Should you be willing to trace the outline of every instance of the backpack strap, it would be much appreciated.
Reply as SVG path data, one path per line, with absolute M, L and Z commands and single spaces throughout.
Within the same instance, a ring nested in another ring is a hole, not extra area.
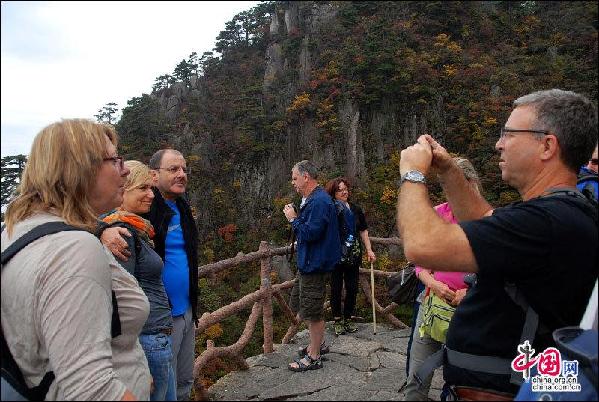
M 1 258 L 2 270 L 7 262 L 22 249 L 32 242 L 47 235 L 57 233 L 63 231 L 83 231 L 83 229 L 72 226 L 62 222 L 48 222 L 36 227 L 22 236 L 14 242 L 6 249 L 1 254 Z
M 536 336 L 537 331 L 539 328 L 539 317 L 535 310 L 530 306 L 521 291 L 519 291 L 516 285 L 512 283 L 506 283 L 504 287 L 505 291 L 515 304 L 517 304 L 525 313 L 525 320 L 522 331 L 519 344 L 523 343 L 527 340 L 532 343 Z M 510 370 L 511 373 L 510 378 L 510 382 L 519 386 L 523 381 L 523 377 L 518 376 L 517 372 Z
M 597 214 L 598 202 L 594 194 L 594 190 L 591 185 L 591 183 L 587 183 L 583 190 L 581 191 L 576 188 L 565 187 L 563 188 L 555 188 L 551 189 L 544 195 L 541 197 L 560 196 L 569 196 L 578 198 L 586 202 L 586 204 L 591 206 L 590 211 L 592 211 L 594 221 L 597 220 Z
M 47 372 L 38 386 L 28 389 L 24 378 L 14 359 L 6 341 L 2 330 L 1 336 L 2 364 L 2 372 L 5 374 L 4 379 L 16 390 L 21 393 L 30 400 L 44 400 L 49 388 L 55 377 L 52 371 Z M 63 231 L 81 231 L 82 229 L 69 225 L 63 222 L 49 222 L 36 227 L 22 236 L 9 246 L 5 251 L 1 253 L 1 269 L 3 270 L 6 264 L 20 251 L 32 242 L 47 235 L 57 233 Z
M 349 231 L 345 218 L 345 206 L 339 201 L 335 200 L 334 203 L 336 210 L 337 214 L 338 226 L 340 239 L 343 243 L 347 238 Z

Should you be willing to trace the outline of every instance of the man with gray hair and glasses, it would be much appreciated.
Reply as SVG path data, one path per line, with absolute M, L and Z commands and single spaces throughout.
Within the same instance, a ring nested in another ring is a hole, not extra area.
M 429 135 L 422 135 L 415 144 L 402 151 L 400 165 L 401 180 L 397 219 L 406 257 L 417 265 L 434 267 L 440 271 L 460 271 L 476 273 L 477 279 L 452 318 L 447 336 L 446 349 L 438 358 L 422 363 L 429 369 L 444 361 L 444 377 L 459 398 L 474 400 L 497 400 L 515 395 L 523 378 L 522 372 L 513 370 L 512 364 L 529 342 L 528 349 L 537 351 L 531 359 L 554 345 L 552 333 L 557 328 L 579 325 L 598 274 L 598 253 L 597 208 L 576 189 L 578 168 L 590 158 L 597 140 L 597 108 L 588 98 L 573 92 L 553 89 L 537 92 L 518 98 L 495 146 L 500 155 L 499 166 L 504 181 L 518 190 L 523 200 L 495 210 L 470 187 L 461 171 L 444 148 Z M 432 167 L 436 168 L 458 224 L 446 224 L 432 210 L 424 178 Z M 421 378 L 427 374 L 424 369 L 416 374 Z

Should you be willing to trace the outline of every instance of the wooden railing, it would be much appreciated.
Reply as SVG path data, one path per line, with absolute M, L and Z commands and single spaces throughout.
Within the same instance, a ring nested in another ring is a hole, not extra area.
M 282 344 L 288 343 L 297 332 L 301 322 L 291 310 L 282 295 L 282 291 L 293 287 L 295 279 L 278 284 L 271 283 L 271 261 L 273 256 L 289 254 L 291 246 L 271 248 L 266 241 L 261 241 L 258 251 L 245 254 L 240 253 L 235 257 L 198 267 L 199 277 L 206 277 L 233 267 L 258 260 L 261 260 L 261 284 L 259 290 L 244 296 L 238 300 L 213 312 L 204 313 L 198 321 L 195 335 L 200 335 L 209 327 L 220 322 L 228 317 L 252 306 L 252 310 L 247 321 L 244 329 L 238 341 L 231 346 L 215 347 L 212 340 L 207 340 L 207 348 L 195 360 L 193 373 L 195 381 L 196 396 L 203 394 L 199 382 L 200 372 L 210 360 L 222 357 L 229 357 L 242 369 L 248 368 L 242 352 L 253 334 L 258 319 L 262 314 L 263 328 L 263 353 L 273 353 L 273 297 L 278 302 L 286 317 L 290 320 L 291 324 L 281 341 Z M 398 304 L 393 303 L 383 308 L 375 298 L 374 303 L 377 314 L 383 316 L 393 325 L 398 328 L 408 327 L 393 315 L 393 311 Z M 360 268 L 360 284 L 368 303 L 372 303 L 371 289 L 369 281 L 370 270 Z M 385 245 L 401 245 L 401 240 L 397 238 L 386 238 L 370 237 L 371 243 Z M 378 277 L 387 277 L 393 273 L 378 270 L 374 270 L 374 275 Z

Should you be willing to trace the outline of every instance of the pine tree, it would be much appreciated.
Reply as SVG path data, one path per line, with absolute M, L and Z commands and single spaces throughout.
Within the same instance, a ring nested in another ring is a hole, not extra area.
M 24 169 L 27 159 L 25 155 L 19 155 L 2 157 L 1 162 L 1 202 L 2 210 L 4 210 L 6 205 L 8 205 L 15 193 L 18 185 L 20 182 L 22 173 Z M 2 214 L 2 221 L 3 219 L 3 212 Z
M 110 124 L 115 124 L 117 120 L 116 115 L 118 108 L 116 103 L 112 102 L 108 103 L 102 108 L 98 110 L 98 114 L 94 115 L 97 121 Z

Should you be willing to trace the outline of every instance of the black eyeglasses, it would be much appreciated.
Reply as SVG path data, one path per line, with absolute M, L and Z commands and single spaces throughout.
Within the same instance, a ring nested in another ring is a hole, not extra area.
M 504 127 L 502 127 L 500 131 L 500 138 L 506 137 L 507 133 L 530 133 L 548 135 L 549 131 L 544 130 L 540 130 L 520 129 L 512 129 Z
M 122 156 L 113 156 L 115 157 L 103 158 L 103 161 L 111 161 L 115 164 L 114 165 L 119 167 L 120 170 L 124 170 L 124 160 Z
M 599 163 L 599 159 L 595 158 L 593 158 L 589 160 L 589 164 L 590 163 L 594 165 L 598 165 Z
M 165 170 L 172 174 L 176 174 L 179 170 L 180 169 L 187 175 L 191 173 L 191 169 L 189 167 L 179 166 L 171 166 L 167 168 L 157 168 L 157 170 Z

